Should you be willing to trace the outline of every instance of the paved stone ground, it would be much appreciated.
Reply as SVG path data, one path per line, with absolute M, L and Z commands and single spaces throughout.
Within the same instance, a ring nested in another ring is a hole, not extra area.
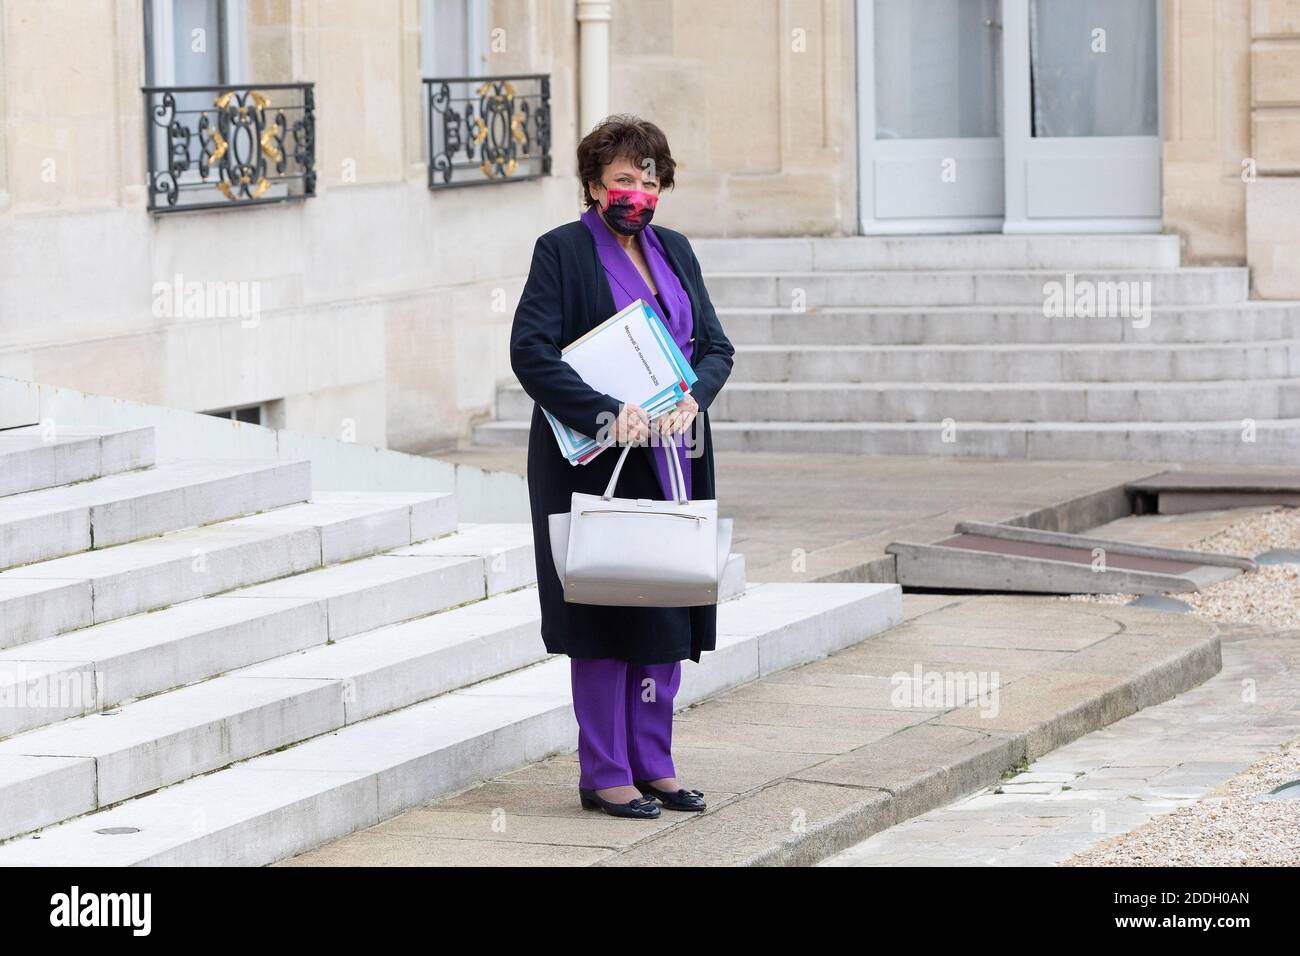
M 906 596 L 909 624 L 828 659 L 739 689 L 679 715 L 676 748 L 682 780 L 708 791 L 712 810 L 703 816 L 665 814 L 656 822 L 622 821 L 577 808 L 575 755 L 557 756 L 304 854 L 281 865 L 570 864 L 812 862 L 860 837 L 900 823 L 857 849 L 905 832 L 947 862 L 979 862 L 1037 838 L 1026 858 L 1052 861 L 1187 800 L 1294 736 L 1288 685 L 1270 683 L 1294 642 L 1258 634 L 1234 636 L 1233 674 L 1257 673 L 1264 703 L 1238 708 L 1238 724 L 1198 734 L 1185 697 L 1129 718 L 1112 745 L 1103 731 L 1034 765 L 1033 772 L 1063 779 L 1019 779 L 1007 793 L 960 801 L 968 815 L 949 819 L 936 808 L 988 784 L 1025 755 L 1036 757 L 1088 730 L 1112 723 L 1159 697 L 1173 674 L 1196 670 L 1201 681 L 1218 667 L 1218 639 L 1212 659 L 1187 652 L 1204 634 L 1190 618 L 1112 606 L 1075 604 L 1050 598 Z M 1105 521 L 1109 489 L 1163 469 L 1159 464 L 991 461 L 718 453 L 718 468 L 751 580 L 875 580 L 887 562 L 882 548 L 893 540 L 933 541 L 949 534 L 957 520 L 1001 521 L 1041 511 L 1045 528 L 1064 515 L 1078 531 Z M 936 711 L 908 715 L 887 701 L 888 676 L 916 665 L 997 675 L 1003 695 L 1001 723 Z M 1177 546 L 1224 525 L 1202 514 L 1148 537 L 1153 524 L 1131 530 L 1136 539 Z M 524 449 L 471 449 L 437 453 L 440 458 L 523 472 Z M 836 844 L 808 839 L 789 850 L 793 832 L 838 835 Z M 1191 734 L 1178 754 L 1169 728 L 1191 722 Z M 1164 655 L 1162 679 L 1133 682 L 1135 672 L 1156 667 Z M 1148 758 L 1152 738 L 1168 738 L 1169 756 Z M 1172 651 L 1184 654 L 1182 666 L 1168 666 Z M 1133 788 L 1150 791 L 1143 800 L 1127 799 Z M 791 561 L 796 550 L 807 555 L 806 566 Z M 1095 801 L 1124 792 L 1111 806 Z M 1093 618 L 1070 616 L 1089 607 Z
M 950 535 L 959 520 L 1002 521 L 1072 502 L 1085 503 L 1080 513 L 1090 513 L 1085 502 L 1098 493 L 1165 470 L 1165 466 L 1139 462 L 1060 462 L 1014 460 L 994 461 L 962 458 L 868 457 L 856 455 L 717 452 L 715 458 L 722 511 L 736 519 L 733 550 L 745 554 L 747 581 L 891 581 L 893 564 L 883 549 L 894 541 L 929 543 Z M 471 446 L 434 453 L 442 460 L 523 474 L 527 449 Z M 1107 513 L 1085 523 L 1085 527 L 1113 517 Z
M 1002 783 L 879 833 L 822 864 L 834 866 L 945 865 L 1055 865 L 1117 833 L 1125 833 L 1158 816 L 1193 803 L 1255 762 L 1300 735 L 1300 632 L 1272 634 L 1249 628 L 1221 634 L 1223 669 L 1216 677 L 1168 702 L 1149 708 L 1052 752 Z M 1255 700 L 1243 699 L 1247 687 L 1254 687 Z
M 1272 631 L 1257 626 L 1228 627 L 1221 633 L 1223 670 L 1211 680 L 1171 700 L 1087 735 L 1032 763 L 1023 774 L 874 836 L 822 864 L 837 866 L 913 865 L 1051 865 L 1069 862 L 1076 854 L 1108 842 L 1131 863 L 1143 859 L 1114 838 L 1181 809 L 1197 808 L 1197 817 L 1212 815 L 1198 803 L 1259 759 L 1275 753 L 1300 733 L 1300 631 Z M 1174 547 L 1186 547 L 1264 509 L 1237 510 L 1121 519 L 1094 534 Z M 1278 838 L 1292 841 L 1295 830 L 1273 828 L 1258 841 L 1260 857 L 1275 861 L 1287 851 L 1275 845 Z M 1160 852 L 1161 834 L 1142 835 L 1141 840 L 1154 848 L 1144 862 L 1173 864 L 1185 861 Z M 1230 860 L 1233 854 L 1207 844 L 1204 859 Z M 1182 827 L 1183 849 L 1196 831 L 1182 820 L 1167 822 Z M 1091 851 L 1075 862 L 1099 862 L 1105 855 Z M 1300 845 L 1294 845 L 1290 857 L 1300 862 Z M 1201 830 L 1212 840 L 1213 826 Z
M 1289 800 L 1274 791 L 1300 780 L 1300 736 L 1283 749 L 1266 756 L 1196 802 L 1160 816 L 1135 829 L 1102 841 L 1063 862 L 1066 866 L 1300 866 L 1300 809 L 1293 795 Z
M 1219 668 L 1218 642 L 1213 624 L 1156 611 L 1028 597 L 907 595 L 904 624 L 824 660 L 772 675 L 681 712 L 675 722 L 674 751 L 681 780 L 706 791 L 711 811 L 701 815 L 664 812 L 657 821 L 626 821 L 578 807 L 576 755 L 560 755 L 401 815 L 287 861 L 283 865 L 452 865 L 456 864 L 689 865 L 815 861 L 853 841 L 997 780 L 1004 770 L 1204 679 Z M 937 686 L 930 675 L 973 675 L 983 686 Z

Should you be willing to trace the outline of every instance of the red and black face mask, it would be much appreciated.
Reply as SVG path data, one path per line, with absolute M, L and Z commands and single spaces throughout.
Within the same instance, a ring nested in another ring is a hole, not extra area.
M 636 235 L 651 221 L 658 198 L 657 194 L 635 189 L 608 188 L 607 204 L 600 212 L 612 230 L 622 235 L 629 236 Z

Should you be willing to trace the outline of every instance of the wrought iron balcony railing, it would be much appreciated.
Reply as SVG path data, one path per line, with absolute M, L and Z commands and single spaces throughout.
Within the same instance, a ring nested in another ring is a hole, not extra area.
M 550 76 L 543 74 L 484 77 L 430 78 L 424 79 L 428 130 L 428 186 L 433 190 L 539 178 L 551 173 Z
M 315 194 L 315 127 L 313 83 L 228 87 L 145 87 L 148 170 L 149 211 L 156 213 L 256 205 L 303 199 Z

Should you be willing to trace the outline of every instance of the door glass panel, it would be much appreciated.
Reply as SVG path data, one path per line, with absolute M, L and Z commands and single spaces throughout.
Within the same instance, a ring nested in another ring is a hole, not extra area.
M 439 77 L 457 77 L 474 75 L 468 52 L 469 19 L 468 0 L 434 0 L 431 26 L 434 45 L 433 55 L 434 59 L 433 72 L 427 75 Z
M 172 0 L 174 85 L 180 87 L 212 87 L 225 83 L 225 67 L 222 0 Z M 174 95 L 178 118 L 183 123 L 192 127 L 204 112 L 215 122 L 213 103 L 216 93 L 211 90 L 201 92 L 178 93 Z M 197 164 L 203 146 L 197 136 L 188 145 L 190 159 L 196 164 L 181 177 L 184 182 L 201 179 Z M 163 130 L 155 129 L 156 134 L 163 138 Z
M 1000 114 L 999 49 L 1001 37 L 997 0 L 874 0 L 874 48 L 877 139 L 931 139 L 1000 136 Z
M 219 0 L 174 0 L 173 17 L 175 86 L 199 86 L 216 85 L 224 82 L 224 39 L 222 35 L 221 5 Z
M 1030 0 L 1030 56 L 1033 135 L 1037 137 L 1158 136 L 1158 43 L 1156 0 Z

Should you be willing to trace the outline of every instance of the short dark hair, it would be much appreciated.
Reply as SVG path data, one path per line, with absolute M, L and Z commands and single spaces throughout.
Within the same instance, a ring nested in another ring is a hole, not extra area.
M 657 125 L 630 114 L 615 114 L 601 121 L 582 139 L 577 148 L 578 171 L 585 204 L 588 208 L 598 205 L 589 193 L 588 184 L 601 181 L 605 167 L 619 158 L 625 158 L 640 167 L 648 157 L 654 164 L 654 172 L 662 191 L 673 187 L 675 163 L 671 155 L 666 136 Z

